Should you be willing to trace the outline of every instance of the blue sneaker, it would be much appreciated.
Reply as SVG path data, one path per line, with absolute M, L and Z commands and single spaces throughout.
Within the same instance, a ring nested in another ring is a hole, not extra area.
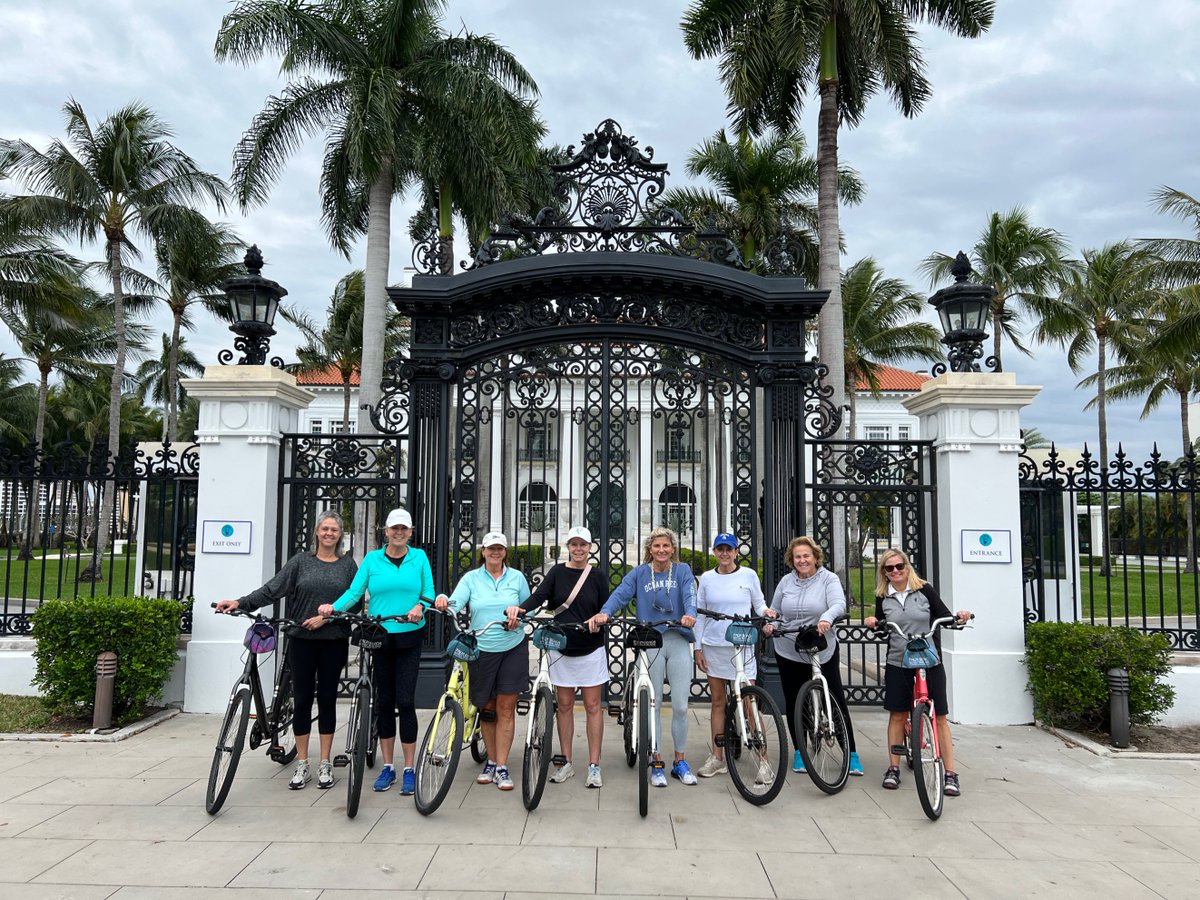
M 413 795 L 415 792 L 415 772 L 413 768 L 405 768 L 402 773 L 402 785 L 400 791 L 400 795 Z
M 697 777 L 692 772 L 685 759 L 680 759 L 674 763 L 671 769 L 671 775 L 679 780 L 686 785 L 693 785 L 697 784 Z
M 864 776 L 864 770 L 858 755 L 857 752 L 850 752 L 849 769 L 849 774 L 853 776 Z
M 373 789 L 378 792 L 388 791 L 396 781 L 396 773 L 393 765 L 385 765 L 376 779 L 374 783 Z
M 802 754 L 798 749 L 794 751 L 793 758 L 793 764 L 792 768 L 794 772 L 805 773 L 806 769 Z

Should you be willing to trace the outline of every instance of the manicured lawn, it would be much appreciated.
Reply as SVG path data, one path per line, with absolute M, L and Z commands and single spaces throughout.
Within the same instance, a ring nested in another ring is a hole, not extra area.
M 45 707 L 39 697 L 31 697 L 0 694 L 0 733 L 44 731 L 49 729 L 52 715 Z
M 1194 616 L 1197 610 L 1197 583 L 1195 573 L 1176 572 L 1173 568 L 1127 566 L 1113 566 L 1109 579 L 1102 577 L 1098 569 L 1081 571 L 1080 592 L 1084 617 L 1096 619 L 1124 620 L 1126 616 L 1140 620 L 1144 615 L 1152 620 L 1161 616 L 1169 620 L 1181 615 Z
M 140 589 L 132 558 L 123 556 L 105 562 L 103 569 L 104 580 L 96 583 L 87 582 L 77 583 L 76 578 L 80 568 L 86 568 L 90 557 L 59 559 L 36 559 L 28 562 L 19 560 L 15 549 L 0 556 L 0 595 L 8 598 L 49 599 L 63 596 L 72 597 L 78 594 L 110 594 L 125 595 Z

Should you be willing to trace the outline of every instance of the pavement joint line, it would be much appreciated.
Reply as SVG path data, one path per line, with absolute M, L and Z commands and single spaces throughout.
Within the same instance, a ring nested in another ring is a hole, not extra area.
M 181 713 L 179 708 L 166 708 L 109 734 L 49 732 L 25 733 L 0 733 L 0 741 L 35 742 L 89 743 L 113 743 L 125 740 L 173 718 Z
M 1136 747 L 1118 748 L 1107 746 L 1076 732 L 1039 722 L 1039 727 L 1061 739 L 1070 746 L 1078 747 L 1100 757 L 1114 759 L 1200 761 L 1200 753 L 1176 753 L 1140 751 Z

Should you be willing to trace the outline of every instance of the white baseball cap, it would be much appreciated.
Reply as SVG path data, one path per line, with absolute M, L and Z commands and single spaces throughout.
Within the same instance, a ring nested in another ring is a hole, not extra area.
M 565 538 L 565 542 L 568 543 L 574 539 L 581 539 L 589 544 L 593 544 L 593 539 L 589 529 L 582 526 L 575 526 L 568 531 Z
M 406 526 L 412 528 L 412 518 L 408 511 L 402 508 L 392 509 L 387 516 L 385 524 L 385 528 L 389 528 L 398 525 Z
M 502 532 L 496 531 L 485 533 L 480 545 L 485 548 L 492 546 L 499 545 L 507 548 L 508 544 L 506 537 Z

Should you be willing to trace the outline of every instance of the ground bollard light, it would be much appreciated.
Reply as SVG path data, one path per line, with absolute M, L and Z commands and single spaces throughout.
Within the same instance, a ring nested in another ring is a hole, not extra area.
M 98 654 L 96 662 L 96 684 L 92 731 L 96 732 L 105 729 L 111 728 L 114 694 L 115 677 L 117 670 L 117 654 L 112 651 L 104 651 Z
M 1110 695 L 1110 732 L 1112 746 L 1121 749 L 1128 748 L 1130 744 L 1130 709 L 1129 704 L 1130 678 L 1128 672 L 1122 668 L 1112 668 L 1107 672 Z

